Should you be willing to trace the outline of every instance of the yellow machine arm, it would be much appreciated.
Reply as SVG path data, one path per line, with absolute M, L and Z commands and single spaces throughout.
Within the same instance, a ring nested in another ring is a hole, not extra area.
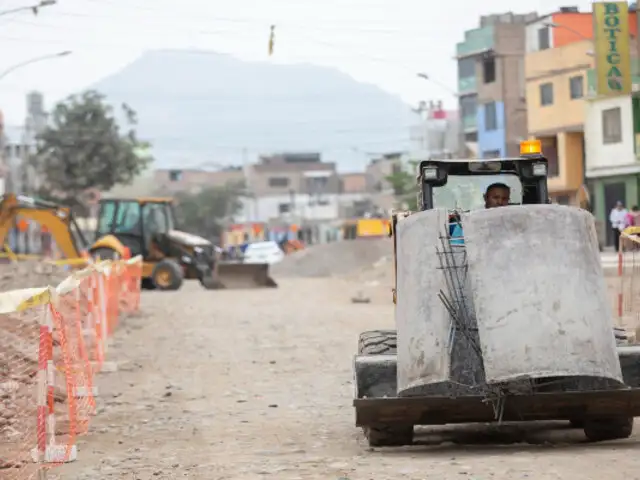
M 81 258 L 81 253 L 86 246 L 84 238 L 73 217 L 69 208 L 56 205 L 52 203 L 40 201 L 29 197 L 17 196 L 13 194 L 5 194 L 0 201 L 0 245 L 4 245 L 7 240 L 8 234 L 14 225 L 17 217 L 34 221 L 47 228 L 65 257 L 71 259 Z

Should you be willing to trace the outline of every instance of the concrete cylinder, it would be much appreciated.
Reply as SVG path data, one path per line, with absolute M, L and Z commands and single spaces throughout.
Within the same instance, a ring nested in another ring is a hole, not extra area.
M 593 216 L 587 212 L 576 208 L 557 205 L 524 205 L 474 211 L 462 216 L 469 274 L 487 383 L 503 383 L 529 378 L 562 377 L 589 377 L 621 382 L 622 376 L 612 329 L 613 319 L 602 270 Z

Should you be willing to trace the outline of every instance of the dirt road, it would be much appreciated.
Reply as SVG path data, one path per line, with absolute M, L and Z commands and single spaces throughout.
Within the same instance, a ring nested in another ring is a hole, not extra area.
M 100 414 L 95 418 L 91 433 L 79 440 L 79 460 L 55 470 L 60 479 L 79 480 L 135 479 L 199 479 L 203 480 L 304 479 L 331 480 L 460 479 L 611 480 L 640 478 L 639 435 L 626 441 L 586 445 L 581 431 L 562 431 L 557 435 L 529 431 L 530 442 L 511 445 L 421 445 L 399 449 L 369 449 L 353 424 L 351 366 L 358 332 L 367 328 L 388 327 L 394 323 L 387 287 L 372 293 L 372 304 L 350 304 L 350 297 L 358 290 L 354 284 L 323 279 L 284 280 L 279 290 L 209 292 L 192 283 L 179 293 L 144 293 L 143 300 L 144 317 L 128 320 L 117 335 L 109 354 L 121 363 L 119 373 L 100 376 Z

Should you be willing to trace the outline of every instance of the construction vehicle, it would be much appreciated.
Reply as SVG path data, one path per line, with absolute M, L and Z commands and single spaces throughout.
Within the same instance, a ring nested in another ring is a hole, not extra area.
M 32 220 L 47 227 L 65 259 L 75 259 L 81 264 L 84 251 L 94 258 L 107 259 L 124 258 L 127 253 L 133 256 L 141 255 L 143 259 L 142 275 L 143 287 L 162 290 L 178 290 L 185 279 L 198 279 L 206 289 L 265 287 L 278 286 L 269 275 L 269 264 L 247 264 L 219 261 L 220 255 L 210 241 L 198 236 L 176 230 L 171 198 L 101 199 L 94 244 L 88 244 L 69 208 L 27 197 L 10 194 L 3 196 L 0 206 L 0 240 L 4 243 L 16 217 Z
M 418 167 L 418 212 L 395 212 L 391 217 L 395 283 L 393 291 L 396 330 L 374 330 L 361 333 L 354 365 L 356 427 L 362 427 L 370 446 L 397 446 L 413 444 L 415 426 L 513 421 L 566 420 L 574 427 L 583 428 L 588 440 L 598 441 L 630 437 L 634 418 L 640 414 L 640 346 L 618 344 L 611 332 L 613 323 L 597 247 L 593 217 L 583 209 L 549 204 L 547 185 L 547 162 L 537 140 L 522 142 L 520 157 L 479 160 L 423 160 Z M 509 205 L 485 209 L 483 194 L 495 183 L 506 184 L 510 190 Z M 457 226 L 463 235 L 454 236 Z

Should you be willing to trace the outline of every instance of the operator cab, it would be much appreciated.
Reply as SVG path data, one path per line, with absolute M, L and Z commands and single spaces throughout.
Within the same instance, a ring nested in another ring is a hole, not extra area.
M 521 156 L 514 158 L 503 158 L 476 160 L 466 159 L 429 160 L 420 162 L 418 171 L 419 193 L 418 203 L 420 210 L 429 210 L 435 208 L 442 208 L 452 211 L 466 211 L 484 208 L 484 194 L 490 185 L 501 182 L 510 188 L 510 205 L 533 204 L 549 204 L 547 181 L 548 162 L 542 154 L 540 140 L 529 140 L 521 143 Z
M 159 198 L 149 198 L 140 200 L 118 199 L 101 199 L 97 227 L 96 239 L 109 234 L 116 236 L 124 246 L 129 248 L 132 256 L 141 255 L 145 258 L 149 258 L 152 251 L 153 241 L 160 241 L 170 230 L 174 229 L 174 218 L 171 199 Z
M 537 140 L 531 140 L 520 143 L 521 156 L 516 158 L 501 158 L 481 160 L 468 160 L 422 161 L 419 166 L 419 195 L 418 204 L 421 211 L 444 207 L 449 213 L 449 235 L 451 245 L 464 245 L 464 234 L 459 212 L 491 207 L 485 204 L 485 194 L 490 195 L 489 187 L 499 187 L 491 189 L 491 194 L 496 195 L 502 190 L 504 196 L 508 194 L 509 200 L 507 205 L 540 204 L 549 203 L 547 181 L 548 162 L 541 154 L 541 143 Z M 502 198 L 501 205 L 507 198 Z

